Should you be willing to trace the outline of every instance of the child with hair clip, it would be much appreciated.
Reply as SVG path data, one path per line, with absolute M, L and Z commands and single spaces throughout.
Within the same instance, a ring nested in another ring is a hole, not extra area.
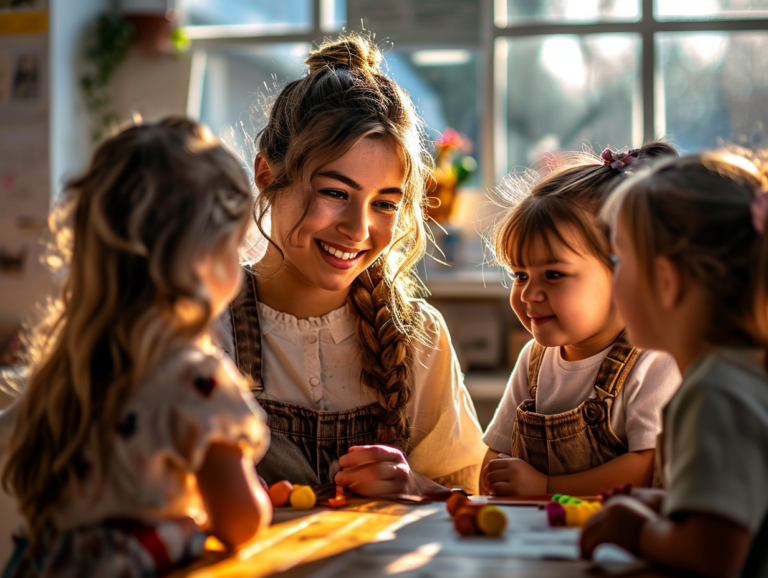
M 253 392 L 268 415 L 272 445 L 257 470 L 270 484 L 283 479 L 305 484 L 337 483 L 365 496 L 440 491 L 438 484 L 458 485 L 475 492 L 485 445 L 442 315 L 418 297 L 421 286 L 414 269 L 426 250 L 425 193 L 429 160 L 419 119 L 408 94 L 381 70 L 381 52 L 368 36 L 353 34 L 330 40 L 310 53 L 308 75 L 285 86 L 273 102 L 266 127 L 258 134 L 254 180 L 259 190 L 255 212 L 256 225 L 268 242 L 264 257 L 247 269 L 244 287 L 222 319 L 221 346 L 254 381 Z
M 681 387 L 663 410 L 663 431 L 660 448 L 666 494 L 614 497 L 585 527 L 581 543 L 583 555 L 589 557 L 599 543 L 612 542 L 662 567 L 709 576 L 768 576 L 768 377 L 765 352 L 768 345 L 768 233 L 766 225 L 768 179 L 765 165 L 728 152 L 708 152 L 668 162 L 617 189 L 605 208 L 605 216 L 613 225 L 613 244 L 618 263 L 615 272 L 615 298 L 634 344 L 671 353 L 684 377 Z
M 549 494 L 592 495 L 620 484 L 650 485 L 652 480 L 654 448 L 660 425 L 660 409 L 679 385 L 679 375 L 670 356 L 634 348 L 627 340 L 622 317 L 613 304 L 611 284 L 613 265 L 607 231 L 598 220 L 598 213 L 611 190 L 625 177 L 625 173 L 654 158 L 676 155 L 674 148 L 659 141 L 631 151 L 604 150 L 600 158 L 590 152 L 563 155 L 556 169 L 543 178 L 507 178 L 498 191 L 514 203 L 495 228 L 491 244 L 497 259 L 514 277 L 510 299 L 513 310 L 534 339 L 523 348 L 498 409 L 483 438 L 488 447 L 480 482 L 483 491 L 497 495 L 530 495 Z
M 127 129 L 99 146 L 87 174 L 69 183 L 61 201 L 59 225 L 53 232 L 66 256 L 67 271 L 59 301 L 35 335 L 36 356 L 25 388 L 10 410 L 0 415 L 0 461 L 5 462 L 1 482 L 16 499 L 26 523 L 3 575 L 9 578 L 44 576 L 160 576 L 201 552 L 206 537 L 198 523 L 233 549 L 255 536 L 271 520 L 271 507 L 252 464 L 263 455 L 270 440 L 264 416 L 233 363 L 206 342 L 210 323 L 237 293 L 241 282 L 239 251 L 253 202 L 247 175 L 237 161 L 207 129 L 186 119 L 170 119 Z

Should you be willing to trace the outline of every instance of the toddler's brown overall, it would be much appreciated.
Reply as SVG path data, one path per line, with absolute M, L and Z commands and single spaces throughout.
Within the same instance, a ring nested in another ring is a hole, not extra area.
M 563 475 L 577 473 L 597 467 L 627 452 L 628 448 L 616 435 L 611 427 L 611 405 L 622 388 L 641 351 L 629 345 L 623 332 L 614 343 L 600 366 L 594 387 L 594 395 L 572 410 L 564 413 L 549 415 L 536 413 L 536 395 L 540 368 L 546 348 L 534 342 L 531 350 L 528 374 L 528 391 L 531 398 L 523 401 L 518 408 L 512 434 L 512 457 L 523 459 L 539 471 L 547 475 Z

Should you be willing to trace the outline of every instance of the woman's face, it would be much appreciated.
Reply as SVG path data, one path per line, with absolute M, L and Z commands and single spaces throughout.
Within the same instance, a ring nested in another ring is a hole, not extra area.
M 402 200 L 405 174 L 404 162 L 398 148 L 389 139 L 365 137 L 343 156 L 318 170 L 311 182 L 311 198 L 307 214 L 303 217 L 305 198 L 300 190 L 285 191 L 277 197 L 271 212 L 272 237 L 284 253 L 285 264 L 304 283 L 330 291 L 344 290 L 350 286 L 356 277 L 375 261 L 392 242 Z

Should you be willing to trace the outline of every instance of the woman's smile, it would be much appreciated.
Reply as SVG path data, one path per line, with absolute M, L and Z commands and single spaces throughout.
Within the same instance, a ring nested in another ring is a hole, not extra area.
M 334 244 L 330 244 L 316 239 L 315 243 L 318 248 L 321 255 L 327 264 L 338 269 L 349 269 L 354 267 L 368 250 L 358 250 Z

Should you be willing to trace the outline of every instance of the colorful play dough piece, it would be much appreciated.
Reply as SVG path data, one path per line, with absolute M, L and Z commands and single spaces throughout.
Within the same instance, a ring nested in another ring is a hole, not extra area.
M 507 523 L 507 516 L 497 507 L 492 505 L 488 505 L 481 508 L 477 514 L 477 525 L 482 533 L 487 536 L 500 536 L 506 527 Z
M 478 534 L 477 518 L 478 508 L 465 507 L 461 507 L 454 516 L 454 525 L 456 530 L 463 536 L 470 536 Z
M 268 493 L 273 506 L 276 507 L 280 507 L 288 505 L 291 493 L 294 488 L 290 482 L 283 480 L 272 485 L 269 489 Z
M 455 515 L 458 509 L 465 505 L 469 500 L 467 496 L 458 492 L 454 492 L 448 500 L 446 504 L 447 510 L 451 516 Z
M 598 502 L 594 501 L 585 501 L 581 500 L 573 501 L 568 500 L 563 502 L 562 498 L 558 501 L 551 501 L 545 506 L 550 526 L 566 526 L 575 527 L 585 525 L 591 516 L 601 509 L 602 505 Z
M 564 506 L 558 501 L 552 501 L 547 503 L 545 507 L 547 514 L 549 525 L 555 527 L 566 525 L 566 514 Z
M 570 527 L 583 526 L 585 523 L 591 513 L 587 508 L 580 504 L 566 504 L 565 513 L 566 525 Z
M 334 508 L 342 507 L 348 505 L 348 498 L 349 496 L 347 492 L 345 492 L 343 487 L 337 485 L 336 490 L 335 498 L 328 499 L 328 502 L 331 507 Z
M 290 502 L 292 507 L 302 510 L 311 509 L 316 504 L 316 496 L 311 487 L 304 485 L 296 485 L 290 495 Z

